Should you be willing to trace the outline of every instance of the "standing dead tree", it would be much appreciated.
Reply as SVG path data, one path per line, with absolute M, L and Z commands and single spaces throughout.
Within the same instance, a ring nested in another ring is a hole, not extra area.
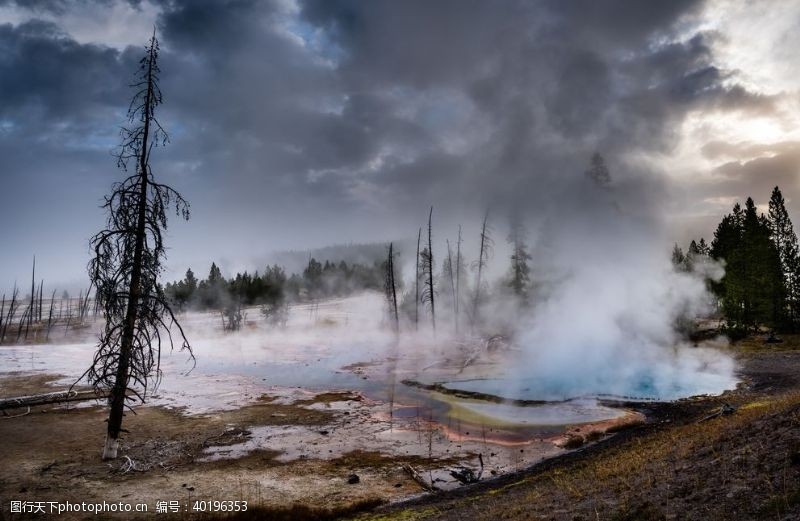
M 38 294 L 37 320 L 41 323 L 42 321 L 43 295 L 43 278 L 40 282 Z
M 419 290 L 420 272 L 420 253 L 421 231 L 421 227 L 418 232 L 418 237 L 416 254 L 415 273 L 415 303 L 414 312 L 415 330 L 419 330 L 419 310 L 420 294 Z
M 223 331 L 237 331 L 241 329 L 242 324 L 246 318 L 246 313 L 243 313 L 240 299 L 232 300 L 220 311 L 222 321 Z
M 28 313 L 25 337 L 27 338 L 29 329 L 31 326 L 34 318 L 37 305 L 36 302 L 36 294 L 37 296 L 35 281 L 35 275 L 36 259 L 34 255 L 33 260 L 31 283 L 31 291 L 29 309 Z
M 480 236 L 480 247 L 478 260 L 474 263 L 473 267 L 476 271 L 476 283 L 473 301 L 472 318 L 472 328 L 473 334 L 476 325 L 479 323 L 479 318 L 483 284 L 482 275 L 485 267 L 491 254 L 493 242 L 488 224 L 488 209 L 483 220 Z
M 385 266 L 385 293 L 391 317 L 393 322 L 393 326 L 395 333 L 399 332 L 399 318 L 397 300 L 394 266 L 394 258 L 393 243 L 390 243 L 388 250 L 388 254 Z
M 17 299 L 19 291 L 15 282 L 12 292 L 11 298 L 5 320 L 3 321 L 2 328 L 0 328 L 0 344 L 5 340 L 7 334 L 8 328 L 15 316 L 17 305 Z
M 155 110 L 163 101 L 158 84 L 159 72 L 158 62 L 159 46 L 154 33 L 147 46 L 133 87 L 137 89 L 128 109 L 129 126 L 121 130 L 122 143 L 118 155 L 118 166 L 127 173 L 130 162 L 135 163 L 135 172 L 114 185 L 103 206 L 108 215 L 106 228 L 90 239 L 93 255 L 88 270 L 101 309 L 106 319 L 92 364 L 84 375 L 97 391 L 108 392 L 110 408 L 103 459 L 116 458 L 126 402 L 144 401 L 150 386 L 157 387 L 161 376 L 160 361 L 163 335 L 173 348 L 172 325 L 177 328 L 182 342 L 181 349 L 187 349 L 193 361 L 190 346 L 170 307 L 158 280 L 165 254 L 162 232 L 167 227 L 167 211 L 173 206 L 177 214 L 188 220 L 190 206 L 176 190 L 155 181 L 150 165 L 150 156 L 153 148 L 167 143 L 167 135 L 156 119 Z
M 49 341 L 49 338 L 54 316 L 54 310 L 55 296 L 56 290 L 53 290 L 52 296 L 51 296 L 46 329 L 46 334 L 45 341 Z
M 455 311 L 457 308 L 456 291 L 456 287 L 451 245 L 449 240 L 446 240 L 447 252 L 447 257 L 444 265 L 443 274 L 447 278 L 452 297 L 452 304 L 454 312 L 454 328 L 457 335 L 458 329 L 457 316 Z
M 418 264 L 422 265 L 417 267 L 422 273 L 425 280 L 423 291 L 421 297 L 421 302 L 429 304 L 431 312 L 432 326 L 434 334 L 436 330 L 435 309 L 435 289 L 433 276 L 434 272 L 434 258 L 432 248 L 432 215 L 433 207 L 431 207 L 429 215 L 428 226 L 428 246 L 421 252 Z
M 460 286 L 462 274 L 463 259 L 461 254 L 462 234 L 461 227 L 459 224 L 456 254 L 455 283 L 455 300 L 454 298 L 455 330 L 457 335 L 459 332 L 459 320 L 460 298 Z

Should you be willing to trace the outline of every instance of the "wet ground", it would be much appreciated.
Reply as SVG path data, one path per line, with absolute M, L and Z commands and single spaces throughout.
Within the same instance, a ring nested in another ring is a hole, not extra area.
M 400 342 L 380 324 L 381 296 L 362 297 L 293 308 L 287 328 L 267 330 L 252 315 L 241 332 L 223 334 L 213 314 L 192 314 L 183 318 L 198 361 L 195 367 L 182 352 L 165 353 L 163 382 L 147 404 L 126 415 L 124 426 L 130 431 L 122 440 L 120 460 L 110 463 L 99 461 L 106 410 L 98 403 L 33 408 L 28 414 L 0 420 L 0 438 L 9 441 L 0 446 L 0 497 L 5 510 L 12 499 L 42 500 L 135 498 L 154 505 L 157 500 L 241 499 L 273 506 L 312 501 L 328 507 L 368 500 L 394 501 L 422 493 L 424 488 L 452 489 L 461 486 L 465 476 L 493 477 L 515 472 L 590 442 L 604 439 L 625 426 L 642 423 L 644 416 L 621 403 L 588 396 L 541 400 L 536 393 L 505 395 L 505 389 L 526 389 L 516 384 L 497 390 L 513 347 L 497 339 L 455 340 L 408 335 Z M 0 396 L 14 396 L 65 388 L 75 381 L 92 357 L 93 340 L 66 344 L 0 347 Z M 359 483 L 347 483 L 357 474 Z

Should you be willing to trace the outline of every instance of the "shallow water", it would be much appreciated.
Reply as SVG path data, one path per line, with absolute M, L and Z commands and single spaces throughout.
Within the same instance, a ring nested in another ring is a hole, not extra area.
M 736 386 L 737 380 L 733 375 L 722 374 L 714 372 L 705 372 L 700 377 L 689 380 L 681 379 L 657 383 L 652 375 L 645 373 L 633 378 L 623 386 L 616 382 L 607 382 L 599 378 L 595 381 L 586 382 L 581 386 L 555 378 L 551 380 L 504 377 L 505 378 L 480 378 L 442 382 L 442 387 L 454 391 L 463 391 L 488 395 L 510 400 L 545 401 L 566 401 L 584 398 L 595 398 L 614 399 L 622 401 L 670 401 L 691 396 L 719 394 Z M 581 389 L 580 393 L 576 394 L 575 388 Z

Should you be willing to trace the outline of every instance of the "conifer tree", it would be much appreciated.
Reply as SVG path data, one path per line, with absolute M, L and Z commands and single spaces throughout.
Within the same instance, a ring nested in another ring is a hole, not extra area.
M 524 229 L 519 218 L 515 216 L 512 219 L 511 228 L 508 240 L 512 247 L 511 262 L 511 276 L 509 282 L 509 286 L 522 303 L 527 302 L 530 279 L 530 269 L 528 263 L 531 257 L 527 250 L 527 246 L 524 239 Z
M 800 316 L 799 296 L 800 289 L 798 281 L 798 254 L 798 241 L 780 189 L 776 186 L 773 191 L 770 199 L 768 215 L 771 232 L 771 236 L 779 255 L 788 304 L 787 309 L 789 326 L 795 326 Z
M 771 238 L 772 232 L 769 221 L 764 215 L 758 215 L 753 199 L 749 197 L 743 210 L 737 202 L 732 213 L 724 217 L 717 229 L 711 247 L 711 257 L 725 261 L 725 275 L 721 281 L 711 286 L 720 298 L 727 321 L 733 329 L 745 331 L 754 329 L 762 323 L 777 329 L 784 323 L 785 290 L 778 251 Z
M 674 268 L 679 271 L 684 271 L 686 264 L 686 257 L 683 251 L 676 242 L 673 248 L 671 259 Z

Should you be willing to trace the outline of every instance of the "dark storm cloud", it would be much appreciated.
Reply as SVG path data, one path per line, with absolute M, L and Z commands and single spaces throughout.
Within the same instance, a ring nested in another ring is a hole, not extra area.
M 581 172 L 589 154 L 599 148 L 614 159 L 634 150 L 668 151 L 678 140 L 673 126 L 690 110 L 707 107 L 761 102 L 742 88 L 722 85 L 730 76 L 715 67 L 707 35 L 699 34 L 687 41 L 675 41 L 675 24 L 698 9 L 700 2 L 504 2 L 498 3 L 476 2 L 373 2 L 309 0 L 303 3 L 303 17 L 324 30 L 343 55 L 337 72 L 344 88 L 373 89 L 402 86 L 418 97 L 437 89 L 451 89 L 466 96 L 475 113 L 474 122 L 490 130 L 479 145 L 448 159 L 449 171 L 431 174 L 431 154 L 420 155 L 419 161 L 405 162 L 390 170 L 391 175 L 377 175 L 368 181 L 380 187 L 426 195 L 428 200 L 477 203 L 488 200 L 501 203 L 536 200 L 539 185 Z M 398 172 L 404 173 L 406 185 L 398 185 Z M 451 183 L 457 179 L 468 179 L 469 183 Z M 622 175 L 626 166 L 618 165 Z
M 190 261 L 206 262 L 222 250 L 234 258 L 247 258 L 253 235 L 273 238 L 263 249 L 311 246 L 323 242 L 380 239 L 415 228 L 419 216 L 433 202 L 442 214 L 473 215 L 488 204 L 534 204 L 549 197 L 541 187 L 582 172 L 592 151 L 603 150 L 620 178 L 632 174 L 624 156 L 635 151 L 667 151 L 676 144 L 676 126 L 690 110 L 770 110 L 771 99 L 751 94 L 715 62 L 712 33 L 678 34 L 703 5 L 700 1 L 462 1 L 387 1 L 301 0 L 298 13 L 290 2 L 243 0 L 165 0 L 152 2 L 159 10 L 156 22 L 162 45 L 162 122 L 171 133 L 171 146 L 157 152 L 157 166 L 164 179 L 182 189 L 193 203 L 195 217 L 173 243 L 178 272 Z M 56 177 L 80 173 L 83 185 L 74 188 L 58 210 L 77 207 L 75 242 L 84 241 L 97 225 L 97 200 L 115 176 L 110 152 L 123 119 L 141 46 L 118 49 L 76 41 L 56 24 L 36 20 L 36 10 L 64 11 L 90 0 L 22 3 L 0 0 L 0 5 L 33 14 L 32 22 L 0 25 L 0 144 L 4 156 L 5 218 L 35 212 L 22 201 L 31 184 L 45 186 Z M 200 240 L 213 232 L 221 238 L 212 248 Z M 97 1 L 98 9 L 114 5 L 114 0 Z M 139 10 L 146 2 L 128 2 Z
M 118 51 L 103 46 L 78 44 L 53 23 L 34 20 L 15 26 L 8 24 L 0 25 L 0 96 L 3 100 L 0 110 L 0 117 L 10 118 L 22 124 L 21 128 L 31 123 L 31 119 L 50 121 L 60 120 L 72 124 L 79 124 L 95 118 L 96 111 L 118 106 L 123 93 L 127 90 L 119 81 L 121 74 L 129 76 L 128 72 L 135 61 L 123 59 Z

